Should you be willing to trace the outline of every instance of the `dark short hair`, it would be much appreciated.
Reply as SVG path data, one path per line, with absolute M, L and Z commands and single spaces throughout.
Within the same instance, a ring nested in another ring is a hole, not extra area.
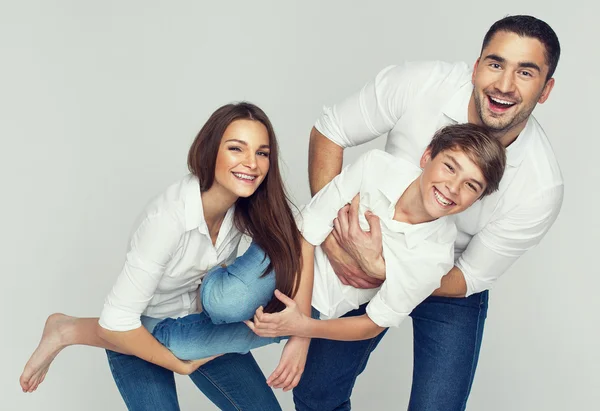
M 499 140 L 491 136 L 487 128 L 473 124 L 467 123 L 447 126 L 442 128 L 436 132 L 428 147 L 430 150 L 432 159 L 442 152 L 448 150 L 459 150 L 465 153 L 478 167 L 481 171 L 487 185 L 481 197 L 487 196 L 497 190 L 505 169 L 506 159 L 506 150 Z
M 550 79 L 553 75 L 556 69 L 559 59 L 561 50 L 559 41 L 557 36 L 553 29 L 545 22 L 532 16 L 524 15 L 517 15 L 515 16 L 508 16 L 494 23 L 487 32 L 483 40 L 481 51 L 487 46 L 495 34 L 500 31 L 514 33 L 522 37 L 530 37 L 538 40 L 545 46 L 545 55 L 546 63 L 549 68 L 546 80 Z

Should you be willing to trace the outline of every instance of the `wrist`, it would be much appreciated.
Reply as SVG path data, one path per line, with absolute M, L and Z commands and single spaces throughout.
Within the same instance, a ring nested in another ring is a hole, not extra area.
M 314 321 L 312 318 L 302 314 L 302 319 L 298 323 L 298 332 L 294 336 L 300 339 L 303 339 L 308 342 L 310 342 L 310 338 L 312 334 L 312 321 Z
M 370 259 L 364 262 L 363 271 L 370 277 L 381 280 L 385 280 L 386 265 L 383 257 L 380 253 L 376 258 Z

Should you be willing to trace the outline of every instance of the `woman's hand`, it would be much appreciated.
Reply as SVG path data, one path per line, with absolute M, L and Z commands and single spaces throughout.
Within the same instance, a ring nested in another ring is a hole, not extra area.
M 286 308 L 281 312 L 269 314 L 263 312 L 262 306 L 256 310 L 253 321 L 244 321 L 247 326 L 257 335 L 263 337 L 298 336 L 304 336 L 309 318 L 302 313 L 298 307 L 296 302 L 278 290 L 275 290 L 275 297 L 285 304 Z
M 299 337 L 291 337 L 286 344 L 282 352 L 281 358 L 278 366 L 272 373 L 267 380 L 267 384 L 273 388 L 282 388 L 284 392 L 295 388 L 298 384 L 301 378 L 305 366 L 310 340 L 309 338 Z
M 221 355 L 217 355 L 206 358 L 195 360 L 183 360 L 180 368 L 176 373 L 183 375 L 189 375 L 196 371 L 200 367 L 210 361 L 220 356 Z

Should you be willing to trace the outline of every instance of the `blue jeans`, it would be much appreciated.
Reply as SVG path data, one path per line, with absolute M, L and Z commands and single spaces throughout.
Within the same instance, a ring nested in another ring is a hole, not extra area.
M 223 410 L 281 410 L 262 372 L 248 351 L 273 342 L 279 342 L 281 338 L 262 338 L 257 336 L 241 321 L 252 318 L 255 310 L 261 305 L 265 306 L 272 297 L 275 286 L 274 273 L 261 276 L 270 261 L 259 247 L 252 243 L 249 249 L 231 265 L 225 268 L 218 267 L 210 271 L 203 281 L 201 289 L 203 312 L 176 319 L 169 318 L 162 320 L 142 316 L 142 324 L 179 359 L 197 359 L 224 353 L 237 353 L 223 355 L 199 368 L 190 378 L 213 403 Z M 179 409 L 173 373 L 168 370 L 132 356 L 107 351 L 110 368 L 119 390 L 129 410 L 155 410 L 166 411 Z
M 414 361 L 412 389 L 408 407 L 408 411 L 465 411 L 477 364 L 488 304 L 488 291 L 464 298 L 429 297 L 412 311 L 414 346 Z M 347 342 L 313 339 L 309 349 L 307 362 L 302 379 L 293 392 L 296 409 L 302 411 L 351 410 L 350 398 L 356 379 L 365 368 L 370 355 L 384 336 L 385 332 L 370 340 Z M 364 315 L 366 304 L 344 316 Z M 403 404 L 396 404 L 393 409 L 403 409 Z M 374 399 L 374 407 L 378 409 L 377 399 Z

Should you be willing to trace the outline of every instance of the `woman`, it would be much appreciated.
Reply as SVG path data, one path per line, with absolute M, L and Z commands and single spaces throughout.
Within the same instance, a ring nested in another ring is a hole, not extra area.
M 20 381 L 24 391 L 31 392 L 42 382 L 53 359 L 67 345 L 80 344 L 106 348 L 114 379 L 130 410 L 156 409 L 165 410 L 178 409 L 173 373 L 188 374 L 199 388 L 222 409 L 280 409 L 260 370 L 250 355 L 224 355 L 196 372 L 207 361 L 183 361 L 167 348 L 172 341 L 162 344 L 151 333 L 163 319 L 182 317 L 193 322 L 206 321 L 207 315 L 186 316 L 197 311 L 197 288 L 210 268 L 234 261 L 241 235 L 246 232 L 254 240 L 249 254 L 264 252 L 269 259 L 262 276 L 256 281 L 268 281 L 274 277 L 276 287 L 295 299 L 309 314 L 312 284 L 309 277 L 304 282 L 299 274 L 302 266 L 300 236 L 287 201 L 278 166 L 278 148 L 272 125 L 263 110 L 249 103 L 224 105 L 212 115 L 196 137 L 189 151 L 188 165 L 192 174 L 174 184 L 147 206 L 141 223 L 132 238 L 125 265 L 106 301 L 100 318 L 75 318 L 56 313 L 48 318 L 40 344 L 27 364 Z M 281 363 L 286 375 L 298 373 L 306 356 L 309 340 L 292 338 L 286 343 Z M 248 391 L 251 395 L 236 404 L 217 387 L 219 381 L 226 381 L 228 388 Z M 275 298 L 265 307 L 270 313 L 282 309 L 282 304 Z M 206 277 L 218 279 L 213 283 L 219 283 L 223 273 L 216 270 Z M 312 258 L 305 266 L 312 270 Z M 242 323 L 230 326 L 246 327 Z

